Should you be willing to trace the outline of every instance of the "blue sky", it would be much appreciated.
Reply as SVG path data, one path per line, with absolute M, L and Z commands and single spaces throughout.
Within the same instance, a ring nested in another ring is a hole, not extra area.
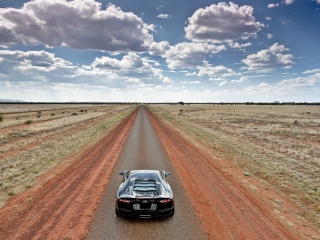
M 0 99 L 17 99 L 27 101 L 53 101 L 57 102 L 74 101 L 139 102 L 171 102 L 175 101 L 196 102 L 293 102 L 320 102 L 320 97 L 320 0 L 258 0 L 242 0 L 229 2 L 202 0 L 197 1 L 187 0 L 113 0 L 109 1 L 77 0 L 72 1 L 62 0 L 6 1 L 0 0 Z

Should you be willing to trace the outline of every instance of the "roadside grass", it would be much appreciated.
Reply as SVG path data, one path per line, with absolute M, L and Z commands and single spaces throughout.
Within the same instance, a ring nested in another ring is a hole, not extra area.
M 320 117 L 320 111 L 319 107 L 305 106 L 249 106 L 189 105 L 185 106 L 173 105 L 153 105 L 148 108 L 156 113 L 170 125 L 181 132 L 185 137 L 191 140 L 194 138 L 215 150 L 222 156 L 224 155 L 233 160 L 235 164 L 242 168 L 244 173 L 255 176 L 275 186 L 285 195 L 289 196 L 300 205 L 308 209 L 310 215 L 318 221 L 318 228 L 320 224 Z
M 6 203 L 10 197 L 31 188 L 38 180 L 42 175 L 59 164 L 65 165 L 72 164 L 64 161 L 68 157 L 91 144 L 97 141 L 115 126 L 119 122 L 135 110 L 135 107 L 126 106 L 119 108 L 115 107 L 113 111 L 108 114 L 99 112 L 92 113 L 85 115 L 72 116 L 50 122 L 42 123 L 27 130 L 30 142 L 37 138 L 43 139 L 43 142 L 38 146 L 28 149 L 23 148 L 28 144 L 23 141 L 14 142 L 11 148 L 19 150 L 19 153 L 1 159 L 1 152 L 5 153 L 7 151 L 2 148 L 0 154 L 0 208 Z M 90 119 L 96 118 L 102 119 L 93 125 L 89 125 L 80 131 L 75 132 L 62 138 L 54 138 L 50 140 L 46 140 L 46 136 L 53 133 L 58 134 L 63 134 L 69 126 L 76 126 Z M 24 137 L 20 132 L 16 137 L 19 139 Z

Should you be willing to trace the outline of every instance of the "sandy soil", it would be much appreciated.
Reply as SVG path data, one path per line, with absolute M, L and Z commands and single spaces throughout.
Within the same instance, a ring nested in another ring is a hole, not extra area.
M 192 142 L 187 140 L 175 130 L 162 122 L 157 116 L 149 112 L 151 120 L 184 186 L 190 197 L 194 207 L 203 226 L 210 239 L 320 239 L 320 233 L 316 230 L 310 224 L 299 217 L 304 211 L 289 199 L 282 196 L 271 186 L 255 177 L 245 176 L 241 170 L 234 165 L 230 159 L 221 156 L 216 152 L 200 143 L 194 138 Z
M 192 104 L 183 106 L 175 105 L 152 105 L 151 109 L 164 121 L 190 141 L 199 142 L 211 149 L 221 157 L 231 159 L 234 165 L 245 175 L 259 179 L 262 183 L 267 183 L 274 187 L 279 193 L 297 203 L 303 210 L 298 217 L 310 222 L 320 231 L 320 127 L 320 108 L 316 106 L 298 106 L 294 105 L 278 106 L 216 105 Z
M 43 176 L 41 181 L 37 185 L 25 192 L 12 198 L 0 211 L 0 239 L 81 239 L 85 237 L 96 208 L 97 208 L 110 175 L 135 118 L 137 112 L 135 111 L 108 134 L 102 140 L 69 159 L 69 163 L 67 167 L 63 163 Z
M 32 187 L 39 179 L 43 174 L 60 164 L 64 164 L 65 159 L 97 141 L 111 129 L 115 125 L 132 112 L 135 108 L 128 105 L 115 105 L 95 106 L 87 108 L 73 108 L 71 113 L 70 108 L 63 109 L 64 105 L 60 104 L 59 109 L 50 109 L 41 112 L 41 116 L 37 117 L 38 112 L 14 112 L 4 114 L 4 121 L 0 123 L 0 208 L 13 196 L 18 194 Z M 25 120 L 34 120 L 29 124 L 25 124 Z
M 156 116 L 149 112 L 150 119 L 175 168 L 184 187 L 190 198 L 203 227 L 210 239 L 320 239 L 320 233 L 312 227 L 310 223 L 301 217 L 303 210 L 292 201 L 278 193 L 271 185 L 252 176 L 246 176 L 241 169 L 237 168 L 229 158 L 224 157 L 196 140 L 190 141 L 183 136 Z M 136 116 L 136 110 L 100 141 L 86 148 L 74 155 L 52 170 L 42 176 L 38 183 L 23 193 L 13 196 L 8 203 L 0 209 L 0 239 L 84 239 L 88 231 L 89 225 L 100 202 L 104 190 Z

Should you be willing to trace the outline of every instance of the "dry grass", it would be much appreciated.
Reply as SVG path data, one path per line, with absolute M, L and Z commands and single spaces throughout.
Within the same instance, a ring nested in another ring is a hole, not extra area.
M 152 105 L 152 109 L 170 124 L 179 129 L 187 136 L 195 138 L 224 155 L 233 159 L 236 164 L 242 168 L 244 173 L 257 177 L 272 184 L 299 204 L 304 207 L 320 222 L 320 108 L 316 106 L 258 106 L 230 105 L 226 106 L 216 105 Z
M 89 144 L 91 144 L 99 139 L 117 123 L 126 116 L 130 114 L 135 108 L 127 105 L 113 106 L 105 106 L 80 112 L 79 109 L 72 109 L 79 114 L 71 116 L 71 114 L 64 115 L 58 114 L 52 115 L 52 111 L 44 112 L 48 118 L 43 122 L 39 122 L 24 126 L 14 122 L 14 117 L 10 122 L 15 129 L 0 128 L 0 207 L 4 205 L 11 196 L 30 188 L 36 183 L 40 176 L 56 166 L 60 164 L 68 164 L 66 158 Z M 28 113 L 22 112 L 19 116 L 24 116 Z M 69 108 L 63 111 L 59 110 L 59 112 L 68 112 Z M 42 110 L 41 116 L 45 114 Z

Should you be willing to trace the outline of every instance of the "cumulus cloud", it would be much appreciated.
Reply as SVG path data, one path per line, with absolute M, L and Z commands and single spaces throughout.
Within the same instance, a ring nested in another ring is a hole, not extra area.
M 244 92 L 248 94 L 259 94 L 263 93 L 268 95 L 279 94 L 283 95 L 284 94 L 291 92 L 299 93 L 304 93 L 303 95 L 303 99 L 312 92 L 316 92 L 314 93 L 317 94 L 319 86 L 320 86 L 320 73 L 318 73 L 313 75 L 305 77 L 301 77 L 289 79 L 285 79 L 279 82 L 274 83 L 272 84 L 262 83 L 256 86 L 251 86 L 247 88 Z
M 290 88 L 295 89 L 302 87 L 307 87 L 320 86 L 320 73 L 316 73 L 314 74 L 306 77 L 302 77 L 290 79 L 286 79 L 277 84 L 280 86 L 285 86 Z
M 290 68 L 294 63 L 293 58 L 294 60 L 294 56 L 290 54 L 283 54 L 283 52 L 288 51 L 290 50 L 284 46 L 277 43 L 275 43 L 268 49 L 259 51 L 257 54 L 253 54 L 246 57 L 248 58 L 242 60 L 242 62 L 248 66 L 248 70 L 261 71 L 271 71 L 275 69 L 276 68 Z
M 164 57 L 166 57 L 166 62 L 168 63 L 168 67 L 172 69 L 179 68 L 190 68 L 195 67 L 203 63 L 207 54 L 215 54 L 226 49 L 225 45 L 217 46 L 211 44 L 203 43 L 192 43 L 182 42 L 184 43 L 179 43 L 175 46 L 171 46 L 169 50 L 165 52 Z
M 60 58 L 55 58 L 54 54 L 43 51 L 34 51 L 24 52 L 20 51 L 0 50 L 0 59 L 2 59 L 0 67 L 0 73 L 11 75 L 9 74 L 23 74 L 24 72 L 28 73 L 33 72 L 40 72 L 44 73 L 49 72 L 53 73 L 59 71 L 63 77 L 63 74 L 68 73 L 68 74 L 79 68 L 72 65 L 73 64 Z
M 138 54 L 134 53 L 130 53 L 126 55 L 120 60 L 107 57 L 96 58 L 94 62 L 89 66 L 78 67 L 67 61 L 56 57 L 54 54 L 43 51 L 34 51 L 24 52 L 20 51 L 0 50 L 0 59 L 3 59 L 0 66 L 0 81 L 21 81 L 73 83 L 89 83 L 95 85 L 114 87 L 125 87 L 129 84 L 160 84 L 172 81 L 167 77 L 163 76 L 161 69 L 155 68 L 150 62 L 140 58 Z
M 236 42 L 232 42 L 228 44 L 231 48 L 235 48 L 240 49 L 253 45 L 250 43 L 240 44 Z
M 188 26 L 185 27 L 186 37 L 191 40 L 197 42 L 220 42 L 239 39 L 246 39 L 252 36 L 256 36 L 257 32 L 259 32 L 264 25 L 261 23 L 256 21 L 253 15 L 253 7 L 245 5 L 240 7 L 238 5 L 231 2 L 229 4 L 221 2 L 216 5 L 214 4 L 208 7 L 198 9 L 188 20 Z
M 131 52 L 126 55 L 120 60 L 113 58 L 108 57 L 96 58 L 92 65 L 93 71 L 112 71 L 112 73 L 117 75 L 117 76 L 130 78 L 131 79 L 139 79 L 141 82 L 150 84 L 162 82 L 170 82 L 170 79 L 163 76 L 162 74 L 162 70 L 154 67 L 148 60 L 140 58 L 138 54 Z
M 232 80 L 231 83 L 237 83 L 250 82 L 250 80 L 245 77 L 242 77 L 238 80 Z
M 281 4 L 278 3 L 276 4 L 268 4 L 268 8 L 280 7 L 278 6 Z
M 43 0 L 36 0 L 25 3 L 21 9 L 5 8 L 0 8 L 0 42 L 1 46 L 8 47 L 18 43 L 28 45 L 44 44 L 50 47 L 61 46 L 68 46 L 72 48 L 82 50 L 89 49 L 111 51 L 111 52 L 120 51 L 128 52 L 131 51 L 139 52 L 148 51 L 151 44 L 154 43 L 153 37 L 149 32 L 154 30 L 154 25 L 149 25 L 143 22 L 141 18 L 130 12 L 123 12 L 120 8 L 110 4 L 105 10 L 101 10 L 101 3 L 91 0 L 76 0 L 72 1 L 62 0 L 51 1 Z
M 193 76 L 198 74 L 195 72 L 191 73 L 186 73 L 185 76 Z
M 311 70 L 308 70 L 302 73 L 305 74 L 310 74 L 319 73 L 320 71 L 320 69 L 315 69 Z
M 239 75 L 236 72 L 231 69 L 225 67 L 221 65 L 217 66 L 213 66 L 205 62 L 206 63 L 202 66 L 197 67 L 199 70 L 198 76 L 208 76 L 212 78 L 222 77 L 226 77 L 235 75 Z
M 226 81 L 224 81 L 220 83 L 219 86 L 223 86 L 231 84 L 230 83 Z

